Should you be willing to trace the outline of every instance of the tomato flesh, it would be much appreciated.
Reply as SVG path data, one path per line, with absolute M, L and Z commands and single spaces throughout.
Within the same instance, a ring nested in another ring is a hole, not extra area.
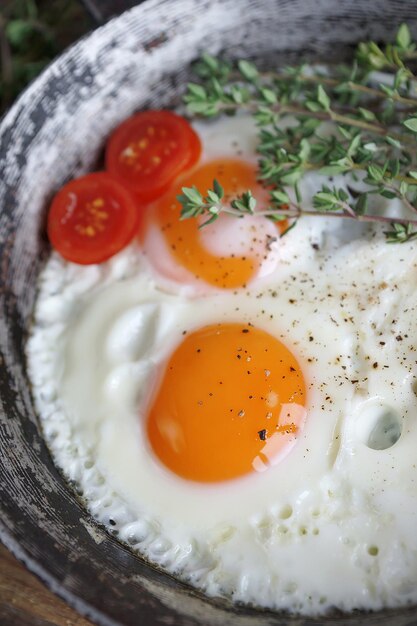
M 140 200 L 150 201 L 162 195 L 178 175 L 193 166 L 199 159 L 201 152 L 201 141 L 189 123 L 183 118 L 169 111 L 152 110 L 139 113 L 131 117 L 121 124 L 112 134 L 107 144 L 106 153 L 106 169 L 131 189 Z
M 137 231 L 139 219 L 139 213 L 136 200 L 120 183 L 105 172 L 97 172 L 71 181 L 59 190 L 52 202 L 47 219 L 47 234 L 52 245 L 66 260 L 83 265 L 101 263 L 117 253 L 131 241 Z

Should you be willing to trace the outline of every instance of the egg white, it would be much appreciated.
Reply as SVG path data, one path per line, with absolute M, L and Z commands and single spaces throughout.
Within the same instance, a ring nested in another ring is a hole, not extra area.
M 415 455 L 417 441 L 415 348 L 417 296 L 412 288 L 417 275 L 417 250 L 413 244 L 388 247 L 379 228 L 348 226 L 340 220 L 306 218 L 274 246 L 274 264 L 248 288 L 232 292 L 200 291 L 159 274 L 135 243 L 102 266 L 81 267 L 65 262 L 53 253 L 40 279 L 34 326 L 27 350 L 34 397 L 48 442 L 56 460 L 69 479 L 78 483 L 90 512 L 137 551 L 212 595 L 225 595 L 238 601 L 308 614 L 325 613 L 330 607 L 374 609 L 417 601 L 417 501 Z M 281 339 L 297 357 L 307 383 L 307 422 L 294 449 L 283 461 L 264 472 L 213 485 L 183 480 L 169 472 L 151 453 L 144 431 L 144 407 L 168 356 L 187 332 L 221 321 L 249 322 Z M 198 126 L 205 150 L 203 159 L 238 154 L 253 160 L 256 132 L 245 117 Z M 374 449 L 386 443 L 383 430 L 375 435 L 379 415 L 385 411 L 402 436 L 386 449 Z M 310 175 L 303 189 L 306 199 L 320 180 Z M 372 431 L 378 443 L 370 445 Z

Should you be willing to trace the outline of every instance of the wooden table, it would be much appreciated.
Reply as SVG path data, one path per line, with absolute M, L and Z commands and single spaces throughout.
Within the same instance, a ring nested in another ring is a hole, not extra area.
M 30 573 L 0 544 L 0 626 L 93 626 L 91 622 L 81 617 L 63 601 L 50 592 L 36 577 Z

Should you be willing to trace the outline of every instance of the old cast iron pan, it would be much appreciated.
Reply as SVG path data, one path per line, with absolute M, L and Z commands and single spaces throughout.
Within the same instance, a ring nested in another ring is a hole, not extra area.
M 399 24 L 405 20 L 417 34 L 417 3 L 397 0 L 186 0 L 149 0 L 103 26 L 67 51 L 34 82 L 7 115 L 0 126 L 0 358 L 1 368 L 0 391 L 0 537 L 8 548 L 58 594 L 81 613 L 102 625 L 246 626 L 332 624 L 395 624 L 399 626 L 417 624 L 417 607 L 373 614 L 335 614 L 319 619 L 293 617 L 242 607 L 234 607 L 224 601 L 211 600 L 143 562 L 93 522 L 54 466 L 41 435 L 32 402 L 26 371 L 24 349 L 35 296 L 36 278 L 48 252 L 43 225 L 45 209 L 53 193 L 69 178 L 86 171 L 96 163 L 106 136 L 115 125 L 141 107 L 174 105 L 178 101 L 190 63 L 204 49 L 214 53 L 223 51 L 228 55 L 260 58 L 275 64 L 303 59 L 332 61 L 349 55 L 354 43 L 362 39 L 390 40 Z

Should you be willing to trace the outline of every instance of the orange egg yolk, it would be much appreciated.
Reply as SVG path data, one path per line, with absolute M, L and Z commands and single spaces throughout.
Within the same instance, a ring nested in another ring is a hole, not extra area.
M 250 189 L 257 200 L 259 209 L 268 207 L 268 192 L 256 181 L 256 165 L 235 158 L 210 161 L 179 180 L 174 186 L 152 206 L 149 212 L 149 223 L 157 223 L 159 229 L 163 234 L 167 246 L 174 260 L 189 271 L 197 278 L 219 288 L 236 288 L 244 286 L 256 275 L 265 255 L 265 245 L 261 252 L 248 250 L 241 254 L 236 254 L 219 256 L 210 251 L 204 244 L 199 226 L 202 222 L 208 220 L 206 215 L 197 220 L 192 218 L 180 221 L 181 204 L 175 199 L 181 192 L 182 187 L 197 187 L 203 195 L 212 187 L 214 178 L 223 186 L 225 196 L 222 202 L 226 203 L 237 195 Z M 213 226 L 208 225 L 203 227 L 206 235 Z M 222 220 L 223 215 L 217 219 Z
M 187 336 L 170 357 L 159 387 L 152 401 L 147 418 L 147 434 L 152 449 L 161 462 L 178 476 L 195 481 L 212 482 L 228 480 L 256 471 L 262 471 L 278 462 L 293 446 L 303 426 L 305 418 L 305 385 L 303 376 L 296 358 L 284 344 L 264 331 L 249 325 L 228 323 L 207 326 Z

